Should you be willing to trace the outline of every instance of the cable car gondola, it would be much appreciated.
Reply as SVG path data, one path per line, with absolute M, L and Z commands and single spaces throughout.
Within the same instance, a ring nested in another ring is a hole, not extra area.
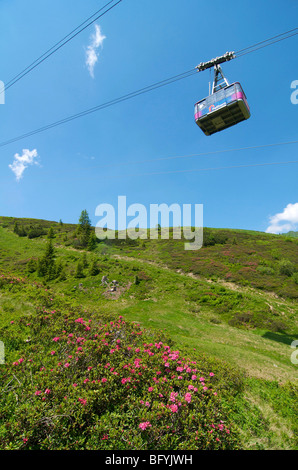
M 235 57 L 233 53 L 226 53 L 225 55 L 212 60 L 209 62 L 199 64 L 197 67 L 199 71 L 204 70 L 213 66 L 214 68 L 214 79 L 212 87 L 212 91 L 209 96 L 199 101 L 195 105 L 195 120 L 197 125 L 201 128 L 204 133 L 208 136 L 237 124 L 242 121 L 247 120 L 250 116 L 250 111 L 246 96 L 239 81 L 230 84 L 224 75 L 222 70 L 219 64 L 225 61 L 230 60 Z

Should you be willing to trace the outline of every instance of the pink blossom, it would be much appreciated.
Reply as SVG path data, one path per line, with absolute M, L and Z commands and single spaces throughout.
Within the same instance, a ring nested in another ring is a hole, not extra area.
M 190 393 L 186 393 L 184 397 L 187 402 L 190 403 L 191 401 L 191 394 Z
M 152 392 L 154 390 L 153 387 L 149 387 L 148 390 L 150 392 Z
M 212 372 L 210 372 L 209 376 L 212 377 L 214 376 L 214 373 Z
M 60 338 L 58 337 L 54 337 L 53 340 L 54 341 L 56 342 L 59 341 Z
M 178 406 L 175 404 L 171 405 L 168 407 L 170 408 L 172 412 L 177 412 L 178 410 Z
M 46 387 L 45 392 L 46 394 L 50 394 L 52 392 L 47 388 Z
M 149 421 L 145 421 L 147 422 L 143 422 L 139 424 L 139 428 L 143 430 L 144 430 L 148 427 L 151 427 L 151 425 Z
M 103 383 L 107 382 L 107 379 L 106 378 L 102 378 L 101 382 Z
M 51 351 L 50 355 L 51 353 L 51 355 L 55 355 L 56 352 L 55 351 Z
M 191 379 L 192 377 L 192 380 L 196 380 L 197 378 L 197 376 L 196 375 L 192 375 Z
M 71 365 L 69 363 L 65 363 L 64 366 L 65 367 L 67 368 Z
M 38 389 L 35 393 L 36 396 L 37 394 L 37 396 L 41 394 L 42 392 L 39 390 Z

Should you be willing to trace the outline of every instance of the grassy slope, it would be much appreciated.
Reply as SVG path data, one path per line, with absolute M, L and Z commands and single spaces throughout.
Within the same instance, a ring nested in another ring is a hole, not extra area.
M 297 263 L 297 243 L 278 237 L 253 232 L 227 231 L 230 243 L 202 248 L 199 252 L 185 252 L 180 241 L 145 241 L 133 244 L 100 244 L 96 251 L 87 255 L 90 264 L 92 258 L 97 257 L 100 270 L 99 276 L 88 276 L 88 268 L 84 269 L 87 277 L 79 280 L 73 277 L 77 260 L 82 259 L 82 253 L 64 244 L 69 244 L 74 226 L 55 226 L 61 230 L 56 236 L 56 256 L 63 258 L 68 275 L 65 281 L 51 283 L 51 287 L 57 294 L 74 300 L 89 309 L 100 307 L 102 312 L 117 312 L 129 320 L 137 321 L 146 327 L 166 330 L 177 344 L 227 362 L 244 369 L 248 375 L 246 386 L 245 404 L 240 400 L 235 413 L 235 419 L 241 428 L 246 446 L 254 448 L 291 448 L 293 415 L 287 415 L 291 406 L 290 393 L 286 385 L 281 388 L 277 383 L 295 382 L 297 378 L 297 366 L 291 363 L 291 342 L 297 338 L 297 304 L 296 300 L 297 286 L 291 279 L 278 273 L 278 263 L 281 258 L 286 258 Z M 33 240 L 18 237 L 11 232 L 13 219 L 1 219 L 6 227 L 0 229 L 1 248 L 0 270 L 26 276 L 26 264 L 30 258 L 42 256 L 46 240 L 38 238 Z M 34 304 L 20 292 L 4 293 L 0 296 L 1 326 L 26 313 L 34 312 Z M 108 292 L 107 288 L 99 284 L 102 274 L 119 281 L 120 288 L 116 294 Z M 270 267 L 261 277 L 256 270 L 259 265 Z M 256 419 L 255 427 L 246 418 Z M 32 280 L 37 279 L 35 272 L 29 276 Z M 226 276 L 227 272 L 232 272 L 234 276 Z M 54 223 L 43 222 L 48 227 Z M 77 288 L 80 281 L 84 288 Z M 282 290 L 284 297 L 278 296 Z M 236 258 L 238 263 L 230 262 Z M 256 282 L 260 289 L 254 287 Z

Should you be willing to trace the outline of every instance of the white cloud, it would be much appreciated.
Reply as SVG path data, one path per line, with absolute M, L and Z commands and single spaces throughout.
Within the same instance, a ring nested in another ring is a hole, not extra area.
M 95 33 L 91 35 L 91 44 L 87 47 L 86 52 L 86 65 L 92 78 L 94 78 L 94 67 L 98 60 L 98 51 L 99 47 L 103 48 L 103 42 L 105 38 L 106 40 L 106 36 L 102 35 L 100 27 L 96 24 L 95 25 Z
M 298 220 L 298 202 L 293 204 L 289 203 L 284 209 L 283 212 L 275 214 L 275 215 L 270 217 L 270 224 L 266 231 L 268 233 L 275 233 L 275 234 L 284 232 L 293 231 L 297 230 Z
M 34 164 L 38 164 L 38 162 L 34 159 L 38 157 L 38 154 L 36 149 L 35 149 L 31 151 L 27 149 L 23 149 L 23 153 L 22 155 L 16 154 L 14 155 L 14 159 L 13 163 L 8 166 L 12 170 L 16 177 L 16 180 L 19 181 L 23 176 L 24 170 L 29 166 Z

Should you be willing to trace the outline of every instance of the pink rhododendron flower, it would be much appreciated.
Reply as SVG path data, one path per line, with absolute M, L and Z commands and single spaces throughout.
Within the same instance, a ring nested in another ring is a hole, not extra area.
M 145 421 L 147 422 L 143 422 L 139 424 L 139 428 L 143 430 L 144 430 L 148 427 L 151 427 L 151 425 L 149 421 Z
M 190 393 L 186 393 L 184 397 L 187 402 L 190 403 L 191 401 L 191 394 Z
M 175 402 L 176 398 L 178 394 L 177 392 L 171 392 L 170 396 L 170 400 L 173 402 Z
M 175 404 L 171 405 L 170 406 L 169 408 L 170 408 L 172 412 L 177 412 L 178 410 L 178 406 Z

